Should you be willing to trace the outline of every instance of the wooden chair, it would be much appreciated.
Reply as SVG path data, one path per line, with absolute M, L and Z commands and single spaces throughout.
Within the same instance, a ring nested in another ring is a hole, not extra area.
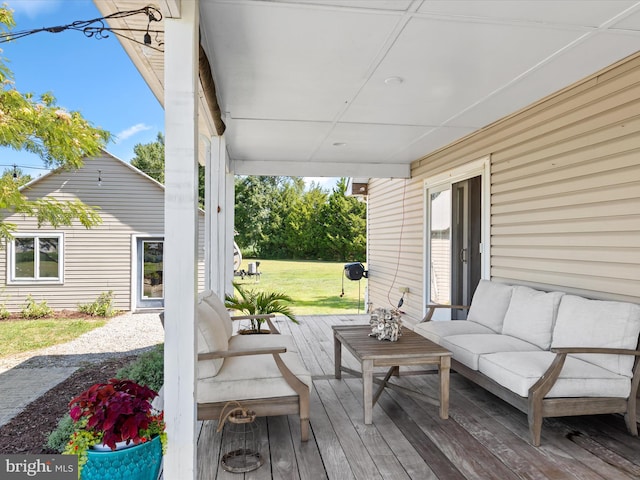
M 291 337 L 284 335 L 227 335 L 228 330 L 227 319 L 220 316 L 211 304 L 211 296 L 206 293 L 199 298 L 196 313 L 198 321 L 198 372 L 197 415 L 199 420 L 217 420 L 226 403 L 230 401 L 237 401 L 244 407 L 254 411 L 257 416 L 287 415 L 291 414 L 300 415 L 301 441 L 307 441 L 309 434 L 309 400 L 312 383 L 311 376 L 304 366 L 297 352 L 289 350 L 288 346 L 295 345 Z

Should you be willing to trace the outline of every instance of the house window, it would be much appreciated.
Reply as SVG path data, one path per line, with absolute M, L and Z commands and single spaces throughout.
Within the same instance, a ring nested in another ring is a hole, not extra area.
M 10 269 L 12 282 L 45 282 L 49 281 L 58 282 L 62 281 L 62 234 L 47 234 L 45 235 L 16 235 L 12 243 L 12 268 Z

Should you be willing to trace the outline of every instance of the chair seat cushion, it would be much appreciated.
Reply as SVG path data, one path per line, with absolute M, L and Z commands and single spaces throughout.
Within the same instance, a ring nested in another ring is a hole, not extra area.
M 216 376 L 212 377 L 203 376 L 199 367 L 198 384 L 198 403 L 215 403 L 235 400 L 239 401 L 253 399 L 293 396 L 298 395 L 288 384 L 278 368 L 272 355 L 269 354 L 226 358 L 221 368 Z M 296 377 L 311 389 L 312 383 L 311 374 L 305 369 L 296 352 L 288 352 L 280 355 L 283 361 Z M 198 364 L 209 362 L 205 361 Z
M 414 328 L 415 332 L 436 343 L 441 344 L 442 338 L 453 335 L 470 334 L 492 334 L 496 332 L 479 323 L 461 320 L 452 320 L 450 321 L 432 321 L 415 324 Z
M 593 364 L 568 356 L 558 379 L 546 397 L 616 397 L 625 398 L 629 396 L 631 387 L 630 379 Z M 534 385 L 548 368 L 555 357 L 554 353 L 546 351 L 533 351 L 529 352 L 503 352 L 484 355 L 479 359 L 479 371 L 504 387 L 523 397 L 527 397 L 529 388 Z
M 286 347 L 287 352 L 297 352 L 298 349 L 292 336 L 288 335 L 270 334 L 264 334 L 246 335 L 241 334 L 237 335 L 233 335 L 229 340 L 229 350 L 242 350 L 259 348 L 280 347 Z
M 478 362 L 481 355 L 497 352 L 534 351 L 541 350 L 536 346 L 517 338 L 501 334 L 466 334 L 462 335 L 454 335 L 443 338 L 441 345 L 452 352 L 454 359 L 474 370 L 478 370 Z

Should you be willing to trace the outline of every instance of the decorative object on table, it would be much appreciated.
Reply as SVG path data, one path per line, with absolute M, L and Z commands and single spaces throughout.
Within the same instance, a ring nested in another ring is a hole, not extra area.
M 163 453 L 166 449 L 166 437 L 163 413 L 153 409 L 151 402 L 158 394 L 153 390 L 129 380 L 110 379 L 107 384 L 96 384 L 70 401 L 70 415 L 75 423 L 75 430 L 63 453 L 78 455 L 79 478 L 83 480 L 156 480 L 159 472 Z
M 400 311 L 396 309 L 389 310 L 384 308 L 377 308 L 371 313 L 370 322 L 372 330 L 369 336 L 375 337 L 379 340 L 397 341 L 398 337 L 402 335 L 401 330 L 402 323 Z
M 241 311 L 251 316 L 265 314 L 281 314 L 288 318 L 293 322 L 297 324 L 299 323 L 294 314 L 287 303 L 292 302 L 292 298 L 286 294 L 281 292 L 265 292 L 252 289 L 247 289 L 241 284 L 234 282 L 233 285 L 239 296 L 225 295 L 225 308 L 232 310 Z M 271 333 L 270 330 L 262 329 L 262 325 L 266 320 L 262 318 L 252 318 L 250 328 L 242 329 L 237 333 L 246 334 Z
M 222 467 L 226 470 L 233 473 L 241 473 L 248 472 L 258 469 L 264 462 L 264 458 L 258 450 L 259 434 L 259 427 L 255 421 L 256 417 L 255 412 L 244 408 L 238 401 L 226 403 L 220 414 L 217 429 L 218 433 L 223 430 L 222 440 L 224 447 L 227 451 L 222 456 L 220 462 Z

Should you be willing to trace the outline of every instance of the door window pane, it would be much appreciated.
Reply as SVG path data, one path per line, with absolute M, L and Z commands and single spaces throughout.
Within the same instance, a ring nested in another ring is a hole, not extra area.
M 429 198 L 430 204 L 429 210 L 430 214 L 430 252 L 431 256 L 430 275 L 430 303 L 445 304 L 450 304 L 451 266 L 451 189 L 432 193 Z
M 15 278 L 35 278 L 35 238 L 15 238 Z
M 145 242 L 143 244 L 143 273 L 142 284 L 143 298 L 163 298 L 163 242 Z

